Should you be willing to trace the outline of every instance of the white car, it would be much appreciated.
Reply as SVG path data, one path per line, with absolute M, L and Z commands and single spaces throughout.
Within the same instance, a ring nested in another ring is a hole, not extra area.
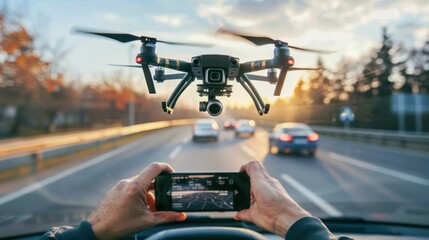
M 238 121 L 237 121 L 235 125 L 235 136 L 237 137 L 243 134 L 249 134 L 252 136 L 254 135 L 255 131 L 255 121 L 252 120 L 242 119 Z
M 218 140 L 219 134 L 219 127 L 216 121 L 211 119 L 201 119 L 196 121 L 193 127 L 193 141 L 196 141 L 200 139 L 212 139 L 216 141 Z

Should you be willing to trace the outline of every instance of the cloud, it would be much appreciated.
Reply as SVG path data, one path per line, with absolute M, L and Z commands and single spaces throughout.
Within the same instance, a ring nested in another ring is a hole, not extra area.
M 328 0 L 324 1 L 292 0 L 287 1 L 279 0 L 255 0 L 251 1 L 239 0 L 217 0 L 209 4 L 205 2 L 200 4 L 195 12 L 210 24 L 215 26 L 224 25 L 240 31 L 266 35 L 287 41 L 292 44 L 318 48 L 324 48 L 340 50 L 342 54 L 357 57 L 359 53 L 364 54 L 376 46 L 381 37 L 381 27 L 387 26 L 395 40 L 404 42 L 408 44 L 417 44 L 423 41 L 427 34 L 424 29 L 428 27 L 429 6 L 426 0 L 381 0 L 377 1 L 369 0 Z M 408 22 L 420 22 L 424 28 L 409 29 L 401 32 L 397 26 Z M 401 34 L 406 32 L 406 36 Z M 404 41 L 405 37 L 409 40 Z
M 240 1 L 233 3 L 232 1 L 216 0 L 213 4 L 203 3 L 199 4 L 197 10 L 197 14 L 201 17 L 205 19 L 210 23 L 216 25 L 229 25 L 241 27 L 252 27 L 264 24 L 267 21 L 277 19 L 282 12 L 285 1 L 277 0 L 272 0 L 268 3 L 264 1 Z
M 180 27 L 181 26 L 185 23 L 187 22 L 187 17 L 184 15 L 158 15 L 154 17 L 155 22 L 156 22 L 170 26 L 176 27 Z
M 102 17 L 104 20 L 112 22 L 117 22 L 121 21 L 121 18 L 117 15 L 113 13 L 109 12 L 107 12 L 103 14 Z

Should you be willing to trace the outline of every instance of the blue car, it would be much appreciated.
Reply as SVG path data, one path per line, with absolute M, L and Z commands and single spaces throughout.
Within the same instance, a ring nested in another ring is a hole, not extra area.
M 279 153 L 306 152 L 310 155 L 314 155 L 316 152 L 319 135 L 313 131 L 311 127 L 305 124 L 301 123 L 282 123 L 276 125 L 271 133 L 269 137 L 269 151 L 274 154 Z

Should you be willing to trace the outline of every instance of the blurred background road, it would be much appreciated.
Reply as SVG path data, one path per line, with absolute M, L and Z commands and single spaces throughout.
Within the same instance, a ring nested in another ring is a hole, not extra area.
M 238 171 L 240 166 L 251 160 L 262 161 L 271 175 L 278 179 L 291 195 L 307 209 L 317 216 L 358 216 L 381 220 L 393 215 L 399 217 L 404 214 L 416 220 L 427 221 L 429 215 L 427 205 L 427 193 L 429 189 L 429 174 L 427 170 L 428 154 L 416 151 L 404 150 L 378 145 L 374 145 L 331 138 L 321 135 L 318 152 L 314 157 L 303 155 L 273 155 L 268 152 L 268 131 L 258 127 L 255 136 L 247 138 L 236 138 L 233 131 L 222 131 L 218 142 L 192 142 L 191 126 L 181 126 L 159 130 L 140 139 L 103 154 L 93 157 L 87 161 L 12 193 L 0 196 L 0 224 L 5 224 L 9 221 L 18 221 L 30 213 L 39 213 L 59 210 L 65 207 L 84 207 L 93 208 L 103 196 L 118 180 L 135 175 L 151 162 L 158 161 L 170 163 L 178 171 Z

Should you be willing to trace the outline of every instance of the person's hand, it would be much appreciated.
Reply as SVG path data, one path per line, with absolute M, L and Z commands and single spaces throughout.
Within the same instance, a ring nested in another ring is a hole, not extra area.
M 236 220 L 242 220 L 252 222 L 258 226 L 268 231 L 276 234 L 284 238 L 289 228 L 297 221 L 302 218 L 311 215 L 303 209 L 293 200 L 282 186 L 278 180 L 270 176 L 263 165 L 257 161 L 252 161 L 242 166 L 240 171 L 244 171 L 249 175 L 251 182 L 251 205 L 249 209 L 242 210 L 237 213 L 235 217 Z
M 165 163 L 153 163 L 145 168 L 140 174 L 129 179 L 122 180 L 107 193 L 94 211 L 90 215 L 87 220 L 91 224 L 97 239 L 117 239 L 153 226 L 158 224 L 176 221 L 182 221 L 186 219 L 185 213 L 168 211 L 161 211 L 157 212 L 155 208 L 155 196 L 148 190 L 153 190 L 153 181 L 160 173 L 165 171 L 172 172 L 173 170 L 171 166 Z

